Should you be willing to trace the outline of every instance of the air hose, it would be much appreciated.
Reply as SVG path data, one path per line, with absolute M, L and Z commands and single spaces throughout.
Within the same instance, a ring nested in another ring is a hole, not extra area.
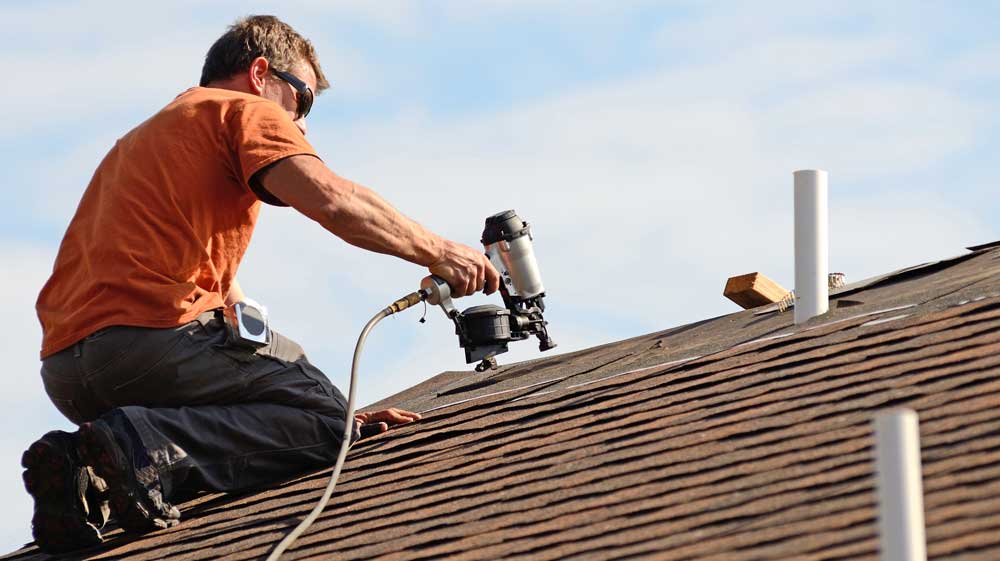
M 357 373 L 361 355 L 367 336 L 377 323 L 386 317 L 404 310 L 426 299 L 428 293 L 422 290 L 413 292 L 399 299 L 389 306 L 379 312 L 369 320 L 362 330 L 356 345 L 352 363 L 349 391 L 344 433 L 338 457 L 329 482 L 321 498 L 308 516 L 295 528 L 285 536 L 268 557 L 266 561 L 277 561 L 281 555 L 301 534 L 307 530 L 318 517 L 329 502 L 345 461 L 347 453 L 351 446 L 355 408 Z

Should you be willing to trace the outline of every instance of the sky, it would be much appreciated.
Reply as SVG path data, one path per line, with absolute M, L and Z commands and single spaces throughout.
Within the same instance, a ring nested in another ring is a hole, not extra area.
M 1000 239 L 998 188 L 1000 141 L 1000 6 L 985 2 L 791 1 L 756 2 L 517 0 L 205 2 L 45 1 L 26 3 L 0 1 L 6 39 L 0 59 L 6 82 L 0 93 L 0 206 L 8 211 L 0 224 L 1 353 L 6 359 L 0 387 L 0 522 L 0 552 L 30 541 L 31 501 L 20 483 L 20 452 L 49 429 L 73 430 L 45 397 L 37 370 L 41 334 L 33 303 L 51 270 L 59 242 L 94 169 L 114 141 L 197 82 L 207 47 L 238 17 L 258 13 L 276 14 L 314 42 L 332 88 L 319 97 L 308 119 L 308 138 L 331 169 L 380 193 L 400 211 L 443 236 L 477 247 L 486 216 L 512 208 L 533 225 L 534 245 L 547 291 L 547 320 L 559 354 L 737 311 L 721 294 L 728 277 L 757 270 L 793 289 L 792 172 L 803 168 L 829 171 L 831 271 L 843 271 L 849 282 L 963 252 L 964 247 Z M 346 391 L 353 345 L 362 326 L 379 309 L 418 287 L 425 269 L 349 246 L 291 209 L 265 208 L 238 276 L 247 295 L 268 306 L 274 328 L 302 344 L 312 361 Z M 369 338 L 360 369 L 359 404 L 372 403 L 446 370 L 468 370 L 451 325 L 440 310 L 417 309 L 383 321 Z M 498 359 L 501 364 L 541 357 L 534 342 L 523 342 Z M 457 301 L 458 308 L 501 301 L 480 295 Z

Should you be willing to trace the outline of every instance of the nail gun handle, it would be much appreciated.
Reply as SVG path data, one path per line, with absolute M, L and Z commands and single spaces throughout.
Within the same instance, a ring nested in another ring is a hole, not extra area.
M 443 301 L 451 299 L 451 287 L 442 278 L 435 275 L 430 275 L 421 280 L 421 290 L 427 294 L 426 301 L 433 305 L 441 305 Z
M 450 285 L 440 277 L 434 275 L 430 275 L 421 280 L 421 288 L 420 292 L 425 295 L 425 300 L 432 305 L 440 305 L 448 317 L 454 317 L 458 313 L 452 303 Z

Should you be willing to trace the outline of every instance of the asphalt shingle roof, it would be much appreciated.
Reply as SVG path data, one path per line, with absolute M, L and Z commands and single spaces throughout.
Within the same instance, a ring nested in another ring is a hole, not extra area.
M 791 312 L 750 310 L 587 350 L 504 367 L 488 373 L 445 372 L 372 407 L 390 405 L 427 412 L 423 420 L 357 444 L 351 452 L 331 504 L 285 559 L 660 559 L 722 560 L 779 559 L 816 560 L 878 559 L 871 418 L 878 409 L 903 406 L 915 409 L 920 417 L 928 549 L 932 560 L 1000 560 L 1000 248 L 984 246 L 965 256 L 846 287 L 832 296 L 831 313 L 794 327 Z M 104 546 L 76 557 L 82 559 L 261 559 L 312 507 L 328 481 L 329 469 L 257 493 L 203 496 L 183 505 L 184 520 L 180 526 L 130 541 L 113 532 Z M 32 546 L 3 559 L 42 559 Z

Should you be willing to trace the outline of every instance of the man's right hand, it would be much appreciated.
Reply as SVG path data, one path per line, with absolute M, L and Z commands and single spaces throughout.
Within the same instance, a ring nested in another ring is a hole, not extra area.
M 443 255 L 438 261 L 427 268 L 431 273 L 445 280 L 451 288 L 453 297 L 460 297 L 472 294 L 483 289 L 486 294 L 491 294 L 499 288 L 500 275 L 483 253 L 472 248 L 449 240 L 444 240 Z

